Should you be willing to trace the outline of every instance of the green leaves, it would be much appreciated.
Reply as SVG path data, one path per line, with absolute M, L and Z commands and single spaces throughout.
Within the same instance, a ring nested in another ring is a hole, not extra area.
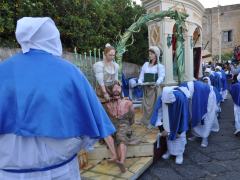
M 6 0 L 0 1 L 0 46 L 15 47 L 19 45 L 16 42 L 14 34 L 17 20 L 24 16 L 39 17 L 47 16 L 52 18 L 55 22 L 60 32 L 63 46 L 67 51 L 73 51 L 74 47 L 77 47 L 79 52 L 87 51 L 94 48 L 99 48 L 103 49 L 106 43 L 110 43 L 114 46 L 119 39 L 119 34 L 123 33 L 134 21 L 138 17 L 146 11 L 143 8 L 137 5 L 132 4 L 132 0 L 51 0 L 18 0 L 14 1 Z M 135 40 L 133 46 L 129 47 L 129 52 L 124 56 L 125 60 L 132 62 L 136 62 L 141 64 L 144 58 L 147 57 L 145 52 L 147 49 L 148 44 L 147 35 L 147 29 L 143 28 L 134 38 Z
M 126 50 L 129 45 L 127 42 L 133 37 L 133 34 L 139 31 L 139 30 L 143 25 L 152 20 L 156 20 L 160 21 L 161 20 L 165 17 L 170 17 L 170 18 L 175 20 L 176 22 L 176 30 L 175 35 L 177 39 L 177 48 L 176 52 L 177 58 L 177 66 L 178 76 L 179 82 L 182 82 L 183 78 L 184 68 L 184 47 L 183 43 L 184 39 L 183 37 L 183 33 L 185 26 L 185 20 L 188 15 L 186 14 L 180 13 L 176 11 L 172 11 L 170 8 L 168 11 L 162 11 L 159 13 L 152 13 L 143 15 L 135 22 L 128 28 L 124 34 L 120 36 L 120 40 L 118 41 L 116 49 L 117 49 L 117 55 L 116 53 L 117 62 L 118 62 L 120 66 L 120 70 L 121 72 L 122 62 L 122 57 Z

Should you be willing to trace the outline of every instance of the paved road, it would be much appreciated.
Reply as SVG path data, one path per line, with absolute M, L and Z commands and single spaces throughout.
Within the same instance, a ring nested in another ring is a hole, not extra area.
M 221 118 L 219 119 L 220 129 L 219 133 L 212 133 L 209 138 L 209 146 L 205 148 L 200 147 L 200 141 L 192 142 L 188 141 L 185 152 L 184 157 L 184 165 L 175 165 L 175 158 L 171 158 L 170 160 L 165 160 L 161 159 L 156 163 L 151 166 L 138 180 L 153 180 L 157 179 L 166 180 L 178 180 L 204 179 L 208 180 L 212 179 L 217 180 L 240 180 L 240 137 L 235 137 L 233 134 L 234 130 L 234 126 L 233 103 L 231 97 L 222 104 L 222 109 Z

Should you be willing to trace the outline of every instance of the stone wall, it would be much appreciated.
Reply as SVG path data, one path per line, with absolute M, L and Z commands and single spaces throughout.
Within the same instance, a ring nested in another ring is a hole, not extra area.
M 11 48 L 0 48 L 0 61 L 1 61 L 12 56 L 12 55 L 16 54 L 16 53 L 21 51 L 21 49 L 15 48 L 17 49 Z M 64 58 L 69 60 L 72 61 L 73 61 L 73 53 L 68 52 L 64 52 L 63 55 Z
M 123 72 L 127 78 L 131 77 L 135 77 L 139 76 L 140 68 L 140 66 L 132 63 L 123 62 Z M 0 61 L 1 61 L 9 57 L 10 57 L 16 53 L 22 50 L 18 49 L 2 48 L 0 48 Z M 70 60 L 72 63 L 74 60 L 74 58 L 73 53 L 68 52 L 64 52 L 63 55 L 64 58 Z
M 220 24 L 221 36 L 220 34 L 218 26 L 218 7 L 217 7 L 206 9 L 205 14 L 203 21 L 203 49 L 206 45 L 208 41 L 208 43 L 207 48 L 205 48 L 211 52 L 212 52 L 213 56 L 219 54 L 219 38 L 221 37 L 222 54 L 228 52 L 232 52 L 234 47 L 240 45 L 240 4 L 236 5 L 222 6 L 219 7 L 219 15 L 220 13 L 219 20 Z M 230 42 L 223 42 L 223 36 L 222 32 L 225 31 L 230 31 L 228 30 L 232 30 L 232 41 Z
M 16 53 L 20 51 L 20 49 L 16 49 L 6 48 L 0 48 L 0 61 L 2 61 L 7 58 L 10 57 Z

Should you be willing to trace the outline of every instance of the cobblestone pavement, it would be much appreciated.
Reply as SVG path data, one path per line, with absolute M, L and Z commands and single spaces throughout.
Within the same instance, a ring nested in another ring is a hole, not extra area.
M 236 137 L 233 133 L 235 129 L 234 124 L 233 103 L 231 97 L 227 97 L 229 98 L 222 104 L 222 110 L 221 117 L 219 120 L 220 130 L 217 134 L 212 132 L 209 138 L 209 144 L 207 148 L 200 147 L 201 140 L 193 142 L 188 141 L 185 151 L 184 156 L 184 161 L 182 165 L 175 165 L 175 158 L 170 158 L 169 160 L 165 160 L 161 159 L 156 163 L 149 167 L 139 179 L 140 180 L 153 180 L 158 179 L 165 180 L 189 180 L 194 179 L 213 180 L 240 180 L 240 137 Z

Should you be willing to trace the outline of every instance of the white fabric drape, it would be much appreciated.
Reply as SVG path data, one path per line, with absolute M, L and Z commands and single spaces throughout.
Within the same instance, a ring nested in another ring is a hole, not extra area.
M 84 137 L 64 139 L 57 139 L 42 137 L 27 137 L 17 136 L 13 134 L 5 134 L 0 136 L 0 144 L 5 144 L 0 149 L 0 169 L 22 169 L 39 168 L 43 168 L 59 164 L 67 160 L 73 156 L 73 155 L 78 153 L 80 149 L 91 149 L 96 140 L 88 137 Z M 75 159 L 65 165 L 58 168 L 46 171 L 41 172 L 27 173 L 11 173 L 0 170 L 0 179 L 7 180 L 14 180 L 18 179 L 31 180 L 50 180 L 57 179 L 61 180 L 69 176 L 74 180 L 80 179 L 79 169 L 77 159 L 76 157 Z
M 235 129 L 238 131 L 240 131 L 240 106 L 239 106 L 235 104 L 234 105 L 234 109 L 235 123 Z
M 171 141 L 172 140 L 167 140 L 167 146 L 169 154 L 176 156 L 180 155 L 184 155 L 183 154 L 185 150 L 185 145 L 187 144 L 186 137 L 186 132 L 182 132 L 175 140 Z
M 15 34 L 16 34 L 16 38 L 18 42 L 21 46 L 23 53 L 27 52 L 31 49 L 36 49 L 45 51 L 49 53 L 57 56 L 61 56 L 62 54 L 62 46 L 60 38 L 60 34 L 55 24 L 51 18 L 47 17 L 39 18 L 26 17 L 19 19 L 17 22 L 17 26 Z

